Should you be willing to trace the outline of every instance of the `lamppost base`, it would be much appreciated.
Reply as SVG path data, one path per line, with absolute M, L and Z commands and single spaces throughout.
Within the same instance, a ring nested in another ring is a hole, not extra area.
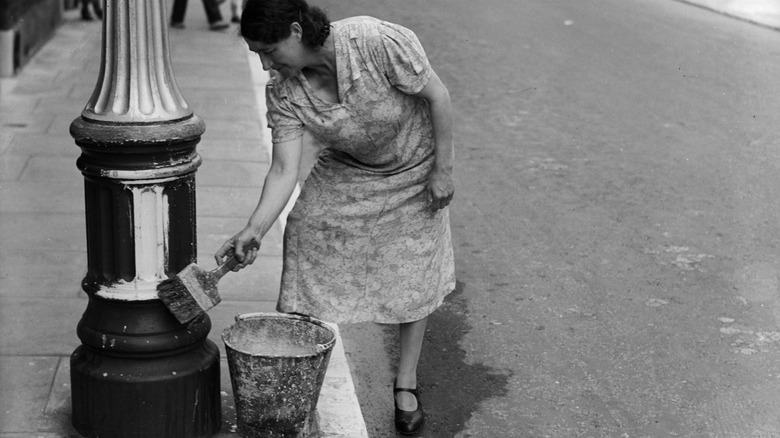
M 79 334 L 84 343 L 71 355 L 72 421 L 74 428 L 85 437 L 140 438 L 158 437 L 173 438 L 204 438 L 214 436 L 221 428 L 220 367 L 218 347 L 205 337 L 210 329 L 210 322 L 206 316 L 188 326 L 181 326 L 158 299 L 139 302 L 110 300 L 90 295 L 90 302 L 79 326 Z M 153 345 L 149 351 L 142 351 L 143 345 L 150 341 Z M 100 345 L 94 342 L 99 337 Z

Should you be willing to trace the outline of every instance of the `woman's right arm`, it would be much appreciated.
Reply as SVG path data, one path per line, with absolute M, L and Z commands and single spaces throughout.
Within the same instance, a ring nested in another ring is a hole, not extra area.
M 254 262 L 257 254 L 257 249 L 244 254 L 243 247 L 253 241 L 259 243 L 279 216 L 289 200 L 296 186 L 301 156 L 302 144 L 302 138 L 281 143 L 274 143 L 271 165 L 265 180 L 259 201 L 245 228 L 225 242 L 215 254 L 216 264 L 222 264 L 226 256 L 233 251 L 241 262 L 236 269 L 240 269 Z

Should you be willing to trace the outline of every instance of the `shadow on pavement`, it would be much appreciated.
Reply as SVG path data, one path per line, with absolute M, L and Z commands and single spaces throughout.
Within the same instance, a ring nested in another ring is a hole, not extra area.
M 467 295 L 463 292 L 468 288 L 464 283 L 458 282 L 455 291 L 449 295 L 443 306 L 430 316 L 423 352 L 418 371 L 423 404 L 427 415 L 427 423 L 421 437 L 453 437 L 464 430 L 473 413 L 479 409 L 482 402 L 489 399 L 506 396 L 508 392 L 508 383 L 514 373 L 510 370 L 499 370 L 480 363 L 470 364 L 467 360 L 467 352 L 461 348 L 461 339 L 472 329 L 468 322 Z

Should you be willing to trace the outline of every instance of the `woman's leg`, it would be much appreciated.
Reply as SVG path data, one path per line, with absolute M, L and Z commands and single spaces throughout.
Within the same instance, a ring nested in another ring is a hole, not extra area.
M 400 356 L 398 368 L 398 373 L 395 386 L 399 388 L 417 389 L 417 367 L 421 352 L 428 317 L 414 322 L 400 324 Z M 396 394 L 397 405 L 403 410 L 414 411 L 417 407 L 417 403 L 415 398 L 411 393 L 405 392 L 400 392 Z

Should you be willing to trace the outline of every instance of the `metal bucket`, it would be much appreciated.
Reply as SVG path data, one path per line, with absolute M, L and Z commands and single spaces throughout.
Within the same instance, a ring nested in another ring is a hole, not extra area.
M 249 313 L 236 316 L 235 324 L 225 329 L 222 334 L 226 349 L 229 369 L 236 407 L 237 431 L 243 438 L 303 438 L 309 436 L 315 416 L 315 411 L 331 352 L 336 340 L 335 331 L 319 320 L 306 316 L 272 313 Z

